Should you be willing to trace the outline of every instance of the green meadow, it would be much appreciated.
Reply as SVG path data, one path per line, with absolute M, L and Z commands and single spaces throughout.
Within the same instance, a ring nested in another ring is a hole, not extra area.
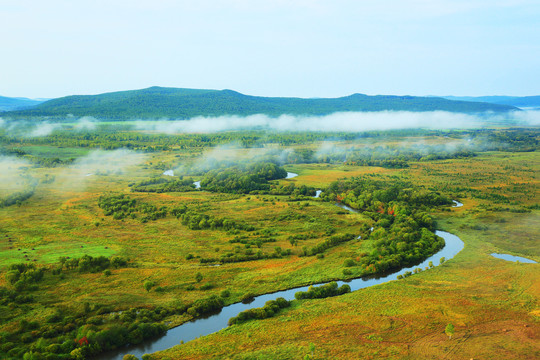
M 501 129 L 436 132 L 431 130 L 378 132 L 348 137 L 330 133 L 288 133 L 267 135 L 256 132 L 168 135 L 99 128 L 87 134 L 65 129 L 41 138 L 18 138 L 4 134 L 0 138 L 4 162 L 0 200 L 27 193 L 0 209 L 0 355 L 6 359 L 84 359 L 163 335 L 165 330 L 251 296 L 317 283 L 381 274 L 379 266 L 392 256 L 404 260 L 405 239 L 411 243 L 424 225 L 419 224 L 423 214 L 432 220 L 432 228 L 453 233 L 463 240 L 466 248 L 445 264 L 402 279 L 336 297 L 296 300 L 270 318 L 249 321 L 145 357 L 149 359 L 186 359 L 365 358 L 414 359 L 447 358 L 533 359 L 539 357 L 540 265 L 508 262 L 490 256 L 495 252 L 522 256 L 540 262 L 540 240 L 538 129 Z M 250 164 L 274 164 L 279 170 L 299 174 L 291 179 L 275 178 L 275 169 L 268 165 L 254 174 Z M 365 204 L 354 214 L 334 205 L 339 201 Z M 202 182 L 202 189 L 187 185 L 171 183 L 184 178 Z M 423 196 L 416 206 L 403 200 L 403 194 Z M 392 228 L 401 216 L 415 226 Z M 445 334 L 445 326 L 452 323 L 456 331 L 452 337 Z M 464 206 L 453 207 L 443 199 L 459 200 Z M 479 147 L 466 144 L 471 137 L 479 139 Z M 313 198 L 314 190 L 322 190 L 323 197 Z M 173 170 L 175 177 L 163 176 L 165 170 Z M 219 184 L 212 192 L 204 185 Z M 441 204 L 426 200 L 441 197 Z M 142 189 L 150 182 L 152 191 Z

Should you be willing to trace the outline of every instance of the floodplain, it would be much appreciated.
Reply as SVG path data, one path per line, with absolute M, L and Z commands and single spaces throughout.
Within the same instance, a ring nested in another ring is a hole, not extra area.
M 418 271 L 405 278 L 351 293 L 317 299 L 298 299 L 267 317 L 234 324 L 218 332 L 144 357 L 148 359 L 181 359 L 230 358 L 238 359 L 313 358 L 419 359 L 424 358 L 532 359 L 540 357 L 540 269 L 538 264 L 513 263 L 491 257 L 491 253 L 508 253 L 540 262 L 540 240 L 538 128 L 381 131 L 349 134 L 304 132 L 267 134 L 255 131 L 170 135 L 128 129 L 105 123 L 90 132 L 67 127 L 40 138 L 3 134 L 0 138 L 2 157 L 0 225 L 0 318 L 1 356 L 7 359 L 88 359 L 163 335 L 170 328 L 257 295 L 313 284 L 380 274 L 427 257 L 440 247 L 431 231 L 444 230 L 462 238 L 466 248 L 443 265 Z M 360 211 L 353 214 L 334 205 L 337 201 Z M 453 326 L 453 334 L 444 333 L 449 323 Z M 287 180 L 283 172 L 299 174 Z M 452 199 L 464 204 L 454 208 Z M 162 174 L 173 169 L 174 177 Z M 191 184 L 200 180 L 200 190 Z

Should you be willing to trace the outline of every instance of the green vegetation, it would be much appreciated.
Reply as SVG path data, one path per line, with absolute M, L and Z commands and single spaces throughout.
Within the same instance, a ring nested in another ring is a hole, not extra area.
M 275 300 L 271 300 L 266 302 L 265 306 L 261 308 L 257 308 L 246 310 L 242 312 L 237 316 L 230 319 L 228 323 L 230 325 L 238 324 L 254 319 L 266 319 L 277 315 L 280 311 L 282 309 L 289 307 L 291 303 L 283 298 L 281 297 Z
M 322 198 L 334 201 L 340 201 L 353 208 L 361 210 L 375 222 L 369 234 L 364 226 L 363 236 L 371 239 L 374 243 L 373 249 L 370 254 L 365 254 L 358 262 L 367 272 L 379 273 L 418 263 L 444 246 L 444 241 L 439 237 L 433 234 L 434 224 L 432 218 L 424 211 L 435 206 L 448 205 L 452 203 L 450 199 L 438 193 L 414 187 L 410 183 L 401 181 L 399 179 L 377 180 L 366 178 L 353 178 L 330 183 Z
M 26 108 L 29 107 L 34 106 L 43 102 L 43 101 L 24 98 L 15 98 L 0 96 L 0 111 L 8 111 Z
M 201 188 L 213 192 L 236 193 L 256 193 L 257 191 L 270 189 L 269 180 L 281 179 L 287 177 L 287 171 L 283 168 L 273 163 L 262 163 L 257 163 L 222 169 L 211 170 L 202 177 L 201 184 Z
M 126 119 L 191 118 L 197 116 L 245 115 L 262 114 L 276 116 L 284 114 L 295 115 L 323 115 L 343 111 L 382 111 L 386 110 L 405 111 L 431 111 L 438 110 L 458 112 L 483 112 L 487 111 L 504 112 L 516 110 L 513 106 L 461 101 L 453 101 L 435 97 L 391 96 L 371 96 L 358 94 L 332 99 L 271 98 L 244 95 L 231 90 L 206 90 L 153 87 L 145 89 L 83 96 L 70 96 L 51 100 L 36 106 L 30 109 L 5 113 L 10 117 L 43 117 L 66 118 L 69 113 L 75 116 L 91 116 L 101 119 Z
M 379 274 L 405 266 L 412 266 L 438 250 L 444 243 L 432 233 L 436 229 L 448 230 L 465 240 L 465 250 L 439 267 L 405 273 L 401 280 L 354 292 L 332 283 L 297 294 L 298 301 L 275 301 L 237 316 L 228 329 L 150 356 L 154 359 L 197 358 L 302 358 L 315 347 L 314 358 L 351 358 L 360 353 L 367 358 L 444 358 L 448 340 L 443 331 L 450 322 L 458 330 L 451 336 L 456 358 L 495 358 L 504 350 L 510 359 L 539 352 L 533 336 L 538 332 L 538 268 L 533 264 L 508 263 L 490 256 L 491 252 L 509 253 L 539 260 L 538 129 L 474 129 L 454 131 L 412 130 L 354 134 L 234 132 L 186 135 L 143 134 L 120 125 L 100 124 L 95 131 L 60 130 L 44 137 L 29 138 L 0 133 L 0 150 L 10 160 L 0 173 L 0 198 L 12 204 L 0 209 L 0 357 L 4 359 L 82 359 L 163 334 L 169 328 L 218 311 L 225 306 L 263 294 L 301 286 Z M 98 157 L 91 149 L 137 149 L 137 160 L 117 168 L 87 170 L 88 158 Z M 175 169 L 178 177 L 160 176 L 167 169 Z M 357 210 L 353 212 L 336 207 L 336 202 Z M 193 179 L 201 181 L 202 189 L 194 190 Z M 451 207 L 455 198 L 465 205 L 458 208 Z M 285 180 L 287 171 L 300 174 Z M 31 189 L 31 196 L 18 197 Z
M 453 324 L 450 323 L 446 326 L 445 331 L 446 335 L 448 335 L 449 339 L 451 339 L 455 332 L 455 329 Z
M 345 284 L 340 287 L 339 288 L 337 282 L 333 281 L 325 285 L 319 286 L 318 287 L 310 286 L 307 292 L 297 292 L 294 297 L 298 300 L 307 299 L 318 299 L 342 295 L 351 292 L 351 289 L 349 285 Z
M 157 177 L 152 179 L 141 181 L 135 184 L 131 185 L 131 192 L 154 192 L 158 193 L 169 192 L 179 192 L 190 191 L 195 190 L 195 186 L 192 178 L 167 179 L 163 177 Z
M 35 187 L 30 188 L 32 189 L 24 190 L 19 192 L 13 193 L 2 199 L 0 199 L 0 208 L 5 207 L 6 207 L 17 204 L 20 205 L 24 201 L 32 197 L 35 191 Z
M 164 205 L 158 209 L 156 206 L 150 204 L 138 203 L 137 200 L 133 199 L 123 194 L 117 195 L 109 195 L 101 196 L 98 203 L 99 207 L 103 209 L 106 216 L 111 216 L 116 220 L 121 220 L 129 217 L 133 219 L 140 218 L 140 221 L 144 223 L 151 220 L 156 220 L 165 217 L 168 213 L 167 209 Z

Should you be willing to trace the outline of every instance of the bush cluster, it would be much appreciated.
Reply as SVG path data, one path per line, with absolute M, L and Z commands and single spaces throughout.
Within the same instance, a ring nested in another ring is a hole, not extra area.
M 229 319 L 228 324 L 230 325 L 242 323 L 254 319 L 264 319 L 272 317 L 276 315 L 281 309 L 286 308 L 290 306 L 290 301 L 285 300 L 285 299 L 281 297 L 274 300 L 272 300 L 265 303 L 264 307 L 246 310 L 240 313 L 235 317 Z

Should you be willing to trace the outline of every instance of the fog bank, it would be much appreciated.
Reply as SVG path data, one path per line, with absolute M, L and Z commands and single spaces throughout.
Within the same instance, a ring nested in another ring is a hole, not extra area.
M 379 112 L 344 112 L 321 116 L 298 116 L 284 115 L 274 118 L 262 114 L 244 117 L 234 116 L 208 117 L 198 117 L 187 120 L 173 120 L 152 122 L 138 121 L 134 129 L 145 131 L 152 131 L 171 134 L 178 133 L 202 133 L 235 130 L 257 129 L 262 130 L 283 131 L 359 132 L 366 131 L 416 128 L 439 129 L 472 128 L 503 123 L 512 123 L 516 125 L 540 125 L 540 111 L 525 111 L 503 114 L 487 113 L 476 115 L 441 111 L 423 112 L 393 111 L 383 111 Z

